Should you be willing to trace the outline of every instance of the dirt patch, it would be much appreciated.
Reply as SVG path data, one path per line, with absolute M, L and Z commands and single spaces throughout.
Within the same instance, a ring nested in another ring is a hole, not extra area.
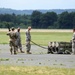
M 66 29 L 32 29 L 31 32 L 72 32 L 72 30 Z M 0 29 L 0 32 L 7 32 L 9 30 L 7 29 Z M 21 29 L 21 32 L 25 32 L 27 30 L 25 29 Z

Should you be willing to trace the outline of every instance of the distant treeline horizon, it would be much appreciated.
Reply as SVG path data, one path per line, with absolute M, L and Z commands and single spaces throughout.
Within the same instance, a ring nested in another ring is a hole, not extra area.
M 75 12 L 73 11 L 74 12 L 70 12 L 66 11 L 61 13 L 62 14 L 56 14 L 58 13 L 51 11 L 53 12 L 49 12 L 49 11 L 45 13 L 43 13 L 37 10 L 34 10 L 31 15 L 26 14 L 20 15 L 22 14 L 17 15 L 14 13 L 10 14 L 4 13 L 6 14 L 0 14 L 0 28 L 5 28 L 16 27 L 27 28 L 28 26 L 32 26 L 32 28 L 37 29 L 71 29 L 75 28 Z
M 13 13 L 17 15 L 22 15 L 27 14 L 25 15 L 30 15 L 34 12 L 32 11 L 38 11 L 43 13 L 50 12 L 54 12 L 58 14 L 62 14 L 61 13 L 66 11 L 69 12 L 75 12 L 75 9 L 34 9 L 36 10 L 31 9 L 19 10 L 8 8 L 0 8 L 0 14 L 12 14 Z

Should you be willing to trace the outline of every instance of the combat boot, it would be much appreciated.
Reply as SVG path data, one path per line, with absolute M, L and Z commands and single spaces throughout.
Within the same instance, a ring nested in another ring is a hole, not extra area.
M 31 52 L 27 52 L 27 54 L 33 54 Z
M 21 53 L 25 53 L 25 52 L 21 50 Z
M 11 47 L 10 51 L 11 55 L 13 54 L 12 51 L 13 49 Z
M 14 51 L 14 55 L 16 55 L 17 54 L 15 50 Z

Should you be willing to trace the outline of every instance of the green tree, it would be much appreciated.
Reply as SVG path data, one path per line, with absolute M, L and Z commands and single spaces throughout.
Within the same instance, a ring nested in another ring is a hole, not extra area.
M 72 12 L 70 13 L 71 17 L 71 21 L 72 25 L 71 23 L 72 28 L 75 28 L 75 12 Z
M 43 14 L 41 18 L 41 27 L 44 28 L 49 28 L 50 27 L 51 28 L 54 24 L 55 21 L 56 23 L 58 16 L 57 18 L 57 14 L 54 12 L 48 12 L 44 14 Z
M 42 13 L 38 11 L 33 11 L 32 15 L 31 16 L 31 26 L 34 28 L 40 28 L 40 20 Z
M 72 18 L 71 14 L 66 11 L 66 12 L 61 13 L 58 21 L 59 23 L 59 28 L 64 29 L 71 29 L 73 27 L 72 24 Z

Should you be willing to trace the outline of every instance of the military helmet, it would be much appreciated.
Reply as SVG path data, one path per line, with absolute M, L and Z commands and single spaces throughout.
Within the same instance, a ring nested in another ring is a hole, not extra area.
M 12 27 L 11 30 L 14 30 L 16 28 Z

